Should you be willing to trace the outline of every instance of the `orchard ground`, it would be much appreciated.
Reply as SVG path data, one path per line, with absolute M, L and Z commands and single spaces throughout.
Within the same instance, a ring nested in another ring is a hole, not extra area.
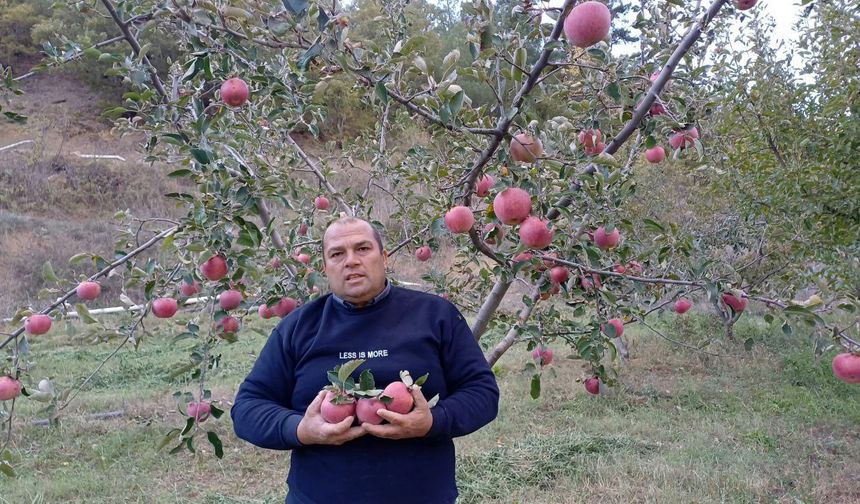
M 519 346 L 502 358 L 496 368 L 503 398 L 498 420 L 476 433 L 457 441 L 460 503 L 504 503 L 653 502 L 670 503 L 751 502 L 860 503 L 860 397 L 857 387 L 836 380 L 830 369 L 831 353 L 816 361 L 812 355 L 810 341 L 797 330 L 792 337 L 756 318 L 744 316 L 736 327 L 736 338 L 756 341 L 751 353 L 738 344 L 712 345 L 706 350 L 732 357 L 714 357 L 680 348 L 661 339 L 643 327 L 628 326 L 625 332 L 632 353 L 619 385 L 603 397 L 591 397 L 575 379 L 584 377 L 583 362 L 569 358 L 569 349 L 554 343 L 555 360 L 544 372 L 541 399 L 529 398 L 530 373 L 522 371 L 531 354 Z M 171 395 L 176 390 L 196 391 L 196 383 L 185 376 L 169 378 L 171 371 L 186 362 L 190 339 L 171 344 L 176 321 L 148 321 L 151 333 L 136 350 L 123 348 L 92 381 L 64 415 L 57 429 L 32 424 L 42 403 L 18 400 L 12 450 L 17 457 L 18 479 L 3 479 L 0 503 L 61 502 L 114 503 L 124 502 L 283 503 L 288 454 L 258 449 L 234 437 L 228 415 L 201 425 L 216 430 L 226 446 L 224 460 L 217 459 L 203 437 L 196 440 L 197 456 L 184 451 L 175 456 L 155 449 L 166 431 L 184 424 Z M 114 349 L 117 342 L 92 345 L 82 324 L 70 331 L 62 322 L 50 334 L 33 339 L 31 350 L 40 358 L 30 376 L 80 381 Z M 223 366 L 207 374 L 214 397 L 225 410 L 274 323 L 250 316 L 237 344 L 220 347 Z M 711 317 L 691 312 L 681 317 L 668 314 L 657 324 L 668 337 L 693 345 L 719 330 Z M 107 420 L 84 419 L 86 414 L 122 410 L 124 416 Z M 498 335 L 488 334 L 481 343 L 491 344 Z

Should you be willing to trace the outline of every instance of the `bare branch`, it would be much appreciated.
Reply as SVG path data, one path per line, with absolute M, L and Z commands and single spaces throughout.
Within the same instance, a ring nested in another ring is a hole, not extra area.
M 286 140 L 299 155 L 306 164 L 314 173 L 320 182 L 326 189 L 336 200 L 341 208 L 342 211 L 351 216 L 354 215 L 353 210 L 339 194 L 338 192 L 331 184 L 316 164 L 303 150 L 294 140 L 288 132 L 285 136 Z

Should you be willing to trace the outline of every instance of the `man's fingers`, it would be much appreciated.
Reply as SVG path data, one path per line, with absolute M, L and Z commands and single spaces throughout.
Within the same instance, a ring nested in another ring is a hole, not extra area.
M 377 437 L 384 438 L 390 438 L 400 429 L 392 424 L 384 425 L 386 424 L 375 425 L 366 423 L 362 424 L 364 428 L 367 433 Z
M 310 412 L 319 414 L 321 406 L 323 400 L 326 394 L 326 390 L 321 390 L 311 403 L 309 405 L 307 409 L 306 413 Z
M 415 404 L 415 408 L 421 408 L 428 407 L 428 403 L 419 386 L 414 386 L 411 391 Z
M 338 434 L 344 433 L 349 430 L 350 426 L 354 423 L 354 416 L 350 416 L 339 422 L 336 424 L 328 424 L 332 426 L 332 432 Z
M 377 415 L 391 423 L 400 423 L 404 415 L 388 410 L 384 409 L 380 409 L 377 411 Z
M 362 436 L 367 433 L 366 429 L 363 426 L 351 427 L 346 433 L 345 432 L 341 439 L 343 443 L 344 442 L 350 441 Z

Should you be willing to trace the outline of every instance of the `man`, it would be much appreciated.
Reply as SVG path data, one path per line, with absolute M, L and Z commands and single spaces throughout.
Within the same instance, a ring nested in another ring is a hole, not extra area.
M 389 285 L 385 276 L 388 257 L 378 234 L 367 221 L 345 216 L 328 227 L 323 238 L 324 268 L 332 292 L 291 313 L 277 325 L 239 391 L 231 411 L 236 435 L 262 448 L 292 450 L 286 504 L 447 504 L 456 501 L 454 437 L 469 434 L 496 418 L 499 393 L 494 377 L 463 316 L 451 303 L 437 296 Z M 369 368 L 379 388 L 399 379 L 399 370 L 407 370 L 415 377 L 430 373 L 426 382 L 412 391 L 416 406 L 410 414 L 378 411 L 387 423 L 354 425 L 352 416 L 335 425 L 324 422 L 320 413 L 328 371 L 336 365 L 357 358 L 367 359 L 353 376 Z M 438 393 L 441 399 L 431 410 L 426 401 Z

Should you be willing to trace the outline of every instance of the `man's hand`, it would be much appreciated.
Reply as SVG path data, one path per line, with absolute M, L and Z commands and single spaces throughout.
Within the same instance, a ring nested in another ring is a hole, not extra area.
M 414 402 L 414 408 L 409 414 L 400 414 L 384 409 L 377 410 L 378 415 L 389 422 L 388 424 L 375 425 L 364 423 L 362 425 L 367 433 L 380 438 L 401 439 L 423 437 L 430 431 L 433 421 L 432 414 L 426 399 L 418 386 L 413 386 L 412 391 Z
M 355 416 L 350 416 L 336 424 L 327 423 L 323 418 L 320 409 L 327 391 L 321 390 L 309 406 L 298 426 L 297 435 L 299 442 L 303 445 L 319 444 L 324 445 L 339 445 L 362 436 L 367 433 L 363 426 L 351 427 Z

